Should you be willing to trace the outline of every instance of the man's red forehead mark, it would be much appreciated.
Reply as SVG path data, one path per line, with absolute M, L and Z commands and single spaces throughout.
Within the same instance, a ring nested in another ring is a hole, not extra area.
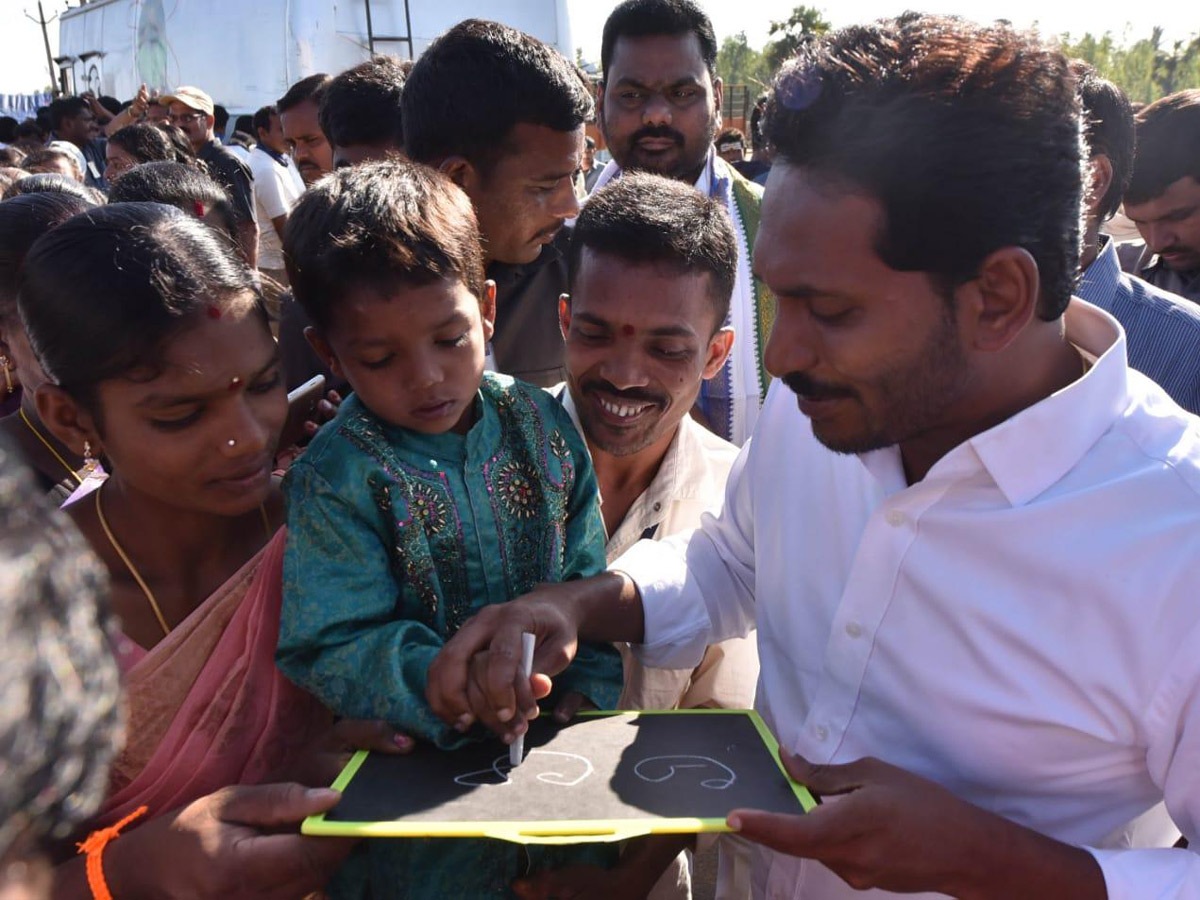
M 222 312 L 216 305 L 209 305 L 207 308 L 207 314 L 210 319 L 216 320 L 222 318 Z

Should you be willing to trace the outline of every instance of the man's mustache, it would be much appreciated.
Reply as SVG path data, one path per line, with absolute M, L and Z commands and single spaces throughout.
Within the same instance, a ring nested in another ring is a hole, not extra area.
M 609 382 L 599 379 L 593 379 L 582 384 L 581 388 L 584 394 L 600 391 L 615 397 L 632 402 L 652 403 L 660 406 L 666 406 L 665 400 L 661 396 L 642 389 L 618 389 Z
M 635 132 L 630 139 L 631 144 L 635 144 L 642 139 L 670 139 L 680 146 L 684 145 L 684 138 L 681 133 L 665 125 L 658 126 L 647 126 Z
M 786 386 L 799 396 L 812 400 L 822 400 L 857 396 L 857 392 L 850 388 L 824 384 L 803 373 L 793 372 L 785 375 L 782 379 Z

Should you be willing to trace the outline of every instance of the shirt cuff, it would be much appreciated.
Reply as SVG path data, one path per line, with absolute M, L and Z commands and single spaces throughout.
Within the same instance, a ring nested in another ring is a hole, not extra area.
M 1200 900 L 1200 857 L 1189 850 L 1164 848 L 1148 849 L 1099 849 L 1087 847 L 1100 866 L 1106 885 L 1108 900 Z
M 635 656 L 645 665 L 656 668 L 693 670 L 703 659 L 712 625 L 703 598 L 694 582 L 690 580 L 686 560 L 686 542 L 643 540 L 638 542 L 612 564 L 611 569 L 626 573 L 637 584 L 641 597 L 644 616 L 644 644 L 630 646 Z

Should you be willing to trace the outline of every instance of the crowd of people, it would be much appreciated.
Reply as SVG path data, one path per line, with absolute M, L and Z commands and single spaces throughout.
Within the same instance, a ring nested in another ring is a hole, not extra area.
M 311 74 L 234 129 L 202 86 L 117 103 L 89 97 L 57 99 L 41 121 L 3 124 L 0 177 L 0 618 L 11 649 L 0 666 L 0 896 L 18 898 L 467 897 L 690 898 L 693 852 L 711 853 L 721 900 L 878 896 L 1156 900 L 1200 898 L 1200 679 L 1200 241 L 1200 90 L 1182 91 L 1136 111 L 1120 88 L 1029 32 L 919 13 L 838 30 L 807 44 L 780 70 L 745 132 L 724 128 L 714 28 L 695 0 L 625 0 L 605 22 L 597 87 L 553 48 L 504 24 L 472 19 L 452 27 L 412 62 L 377 56 L 339 74 Z M 566 724 L 582 709 L 752 708 L 776 736 L 787 772 L 824 799 L 805 816 L 731 810 L 729 834 L 525 847 L 486 839 L 348 840 L 301 836 L 297 824 L 340 800 L 327 786 L 356 748 L 391 754 L 521 736 L 539 713 Z M 519 666 L 524 632 L 538 636 L 533 677 Z

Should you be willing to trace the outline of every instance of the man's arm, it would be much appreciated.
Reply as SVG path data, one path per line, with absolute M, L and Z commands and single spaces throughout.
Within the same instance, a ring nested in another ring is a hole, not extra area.
M 287 214 L 282 214 L 271 218 L 271 224 L 281 241 L 283 238 L 287 220 Z

